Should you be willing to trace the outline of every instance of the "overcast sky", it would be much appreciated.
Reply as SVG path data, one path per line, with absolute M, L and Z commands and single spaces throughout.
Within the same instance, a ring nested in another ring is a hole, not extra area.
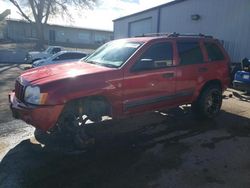
M 49 22 L 50 23 L 65 25 L 70 25 L 74 26 L 91 28 L 109 30 L 113 30 L 113 24 L 112 20 L 120 17 L 124 16 L 150 8 L 162 4 L 166 3 L 173 0 L 99 0 L 99 5 L 92 10 L 77 12 L 72 6 L 69 11 L 74 14 L 71 15 L 74 17 L 74 22 L 64 19 L 59 16 L 55 18 L 50 19 Z M 21 16 L 17 13 L 17 9 L 12 5 L 6 1 L 0 0 L 0 12 L 4 11 L 5 9 L 10 8 L 11 10 L 11 14 L 9 18 L 21 19 Z

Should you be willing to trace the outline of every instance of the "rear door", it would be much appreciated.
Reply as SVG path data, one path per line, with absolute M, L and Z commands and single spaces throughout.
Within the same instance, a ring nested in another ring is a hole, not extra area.
M 170 105 L 173 101 L 171 100 L 175 93 L 175 81 L 176 69 L 173 63 L 174 51 L 172 42 L 158 42 L 153 44 L 143 52 L 141 56 L 139 57 L 131 68 L 131 69 L 124 73 L 123 92 L 123 105 L 125 114 L 129 114 L 139 112 L 149 111 Z
M 219 44 L 214 41 L 205 41 L 204 44 L 204 46 L 206 54 L 206 62 L 205 62 L 208 69 L 207 75 L 207 79 L 211 80 L 218 79 L 216 80 L 221 80 L 223 84 L 226 88 L 230 82 L 230 78 L 229 73 L 230 72 L 229 67 L 229 61 L 230 61 L 226 54 L 224 54 L 222 48 Z
M 177 41 L 176 45 L 178 53 L 179 61 L 178 60 L 179 63 L 177 71 L 176 86 L 176 95 L 179 96 L 178 99 L 178 103 L 181 104 L 186 103 L 190 103 L 192 100 L 197 88 L 202 84 L 205 79 L 208 69 L 207 65 L 203 62 L 205 62 L 204 53 L 202 49 L 202 44 L 203 43 L 198 40 L 192 39 L 194 40 L 188 40 L 184 41 L 186 40 Z

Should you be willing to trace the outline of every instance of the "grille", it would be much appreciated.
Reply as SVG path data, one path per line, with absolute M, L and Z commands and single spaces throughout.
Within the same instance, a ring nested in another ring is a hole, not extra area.
M 25 93 L 24 89 L 25 89 L 23 85 L 22 85 L 17 81 L 16 80 L 15 87 L 15 94 L 16 98 L 22 101 L 24 101 L 24 91 Z

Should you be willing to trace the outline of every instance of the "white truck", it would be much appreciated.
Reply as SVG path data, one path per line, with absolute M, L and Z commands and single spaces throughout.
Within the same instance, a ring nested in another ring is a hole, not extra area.
M 30 64 L 37 60 L 45 59 L 52 56 L 53 55 L 63 50 L 62 47 L 58 46 L 49 46 L 46 50 L 41 52 L 37 51 L 34 51 L 28 52 L 25 58 L 25 63 L 29 63 Z

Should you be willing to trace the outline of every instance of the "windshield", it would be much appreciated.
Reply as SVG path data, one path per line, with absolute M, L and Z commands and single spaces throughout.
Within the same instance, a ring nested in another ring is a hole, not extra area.
M 50 53 L 50 52 L 52 49 L 52 47 L 48 47 L 45 51 L 46 53 Z
M 87 58 L 84 60 L 88 63 L 98 64 L 99 65 L 104 66 L 117 68 L 124 64 L 131 55 L 140 47 L 142 43 L 134 42 L 127 42 L 123 40 L 117 40 L 105 44 L 99 48 L 92 54 Z

